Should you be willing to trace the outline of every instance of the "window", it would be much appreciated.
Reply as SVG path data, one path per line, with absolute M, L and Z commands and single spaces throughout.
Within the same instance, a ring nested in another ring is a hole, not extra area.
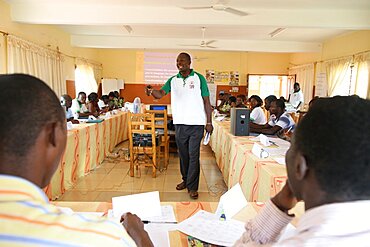
M 282 96 L 287 99 L 289 95 L 289 91 L 290 87 L 287 75 L 248 75 L 248 96 L 254 95 L 258 95 L 263 99 L 270 95 L 274 95 L 278 97 Z
M 85 92 L 87 96 L 91 93 L 93 92 L 97 92 L 97 84 L 94 76 L 94 72 L 92 67 L 86 64 L 77 64 L 75 71 L 75 81 L 76 95 L 80 92 Z

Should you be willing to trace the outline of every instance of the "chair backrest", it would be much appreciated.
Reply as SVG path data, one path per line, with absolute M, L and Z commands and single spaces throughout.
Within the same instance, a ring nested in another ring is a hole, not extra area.
M 164 110 L 146 110 L 145 113 L 152 114 L 154 115 L 155 128 L 158 133 L 162 135 L 163 133 L 165 140 L 167 140 L 168 132 L 167 126 L 168 120 L 167 115 L 167 111 L 166 109 Z
M 134 140 L 133 142 L 134 135 L 151 136 L 151 139 L 153 148 L 155 148 L 156 136 L 155 129 L 155 125 L 154 114 L 146 113 L 139 113 L 135 114 L 130 112 L 128 113 L 128 117 L 129 135 L 130 147 L 134 146 Z

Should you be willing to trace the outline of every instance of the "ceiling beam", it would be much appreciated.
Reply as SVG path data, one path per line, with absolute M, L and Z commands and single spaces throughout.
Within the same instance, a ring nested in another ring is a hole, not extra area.
M 221 51 L 245 51 L 268 52 L 321 52 L 322 45 L 320 43 L 308 42 L 276 41 L 246 40 L 219 40 L 211 45 L 219 48 L 214 49 L 204 48 L 196 45 L 201 43 L 199 39 L 186 39 L 164 38 L 145 38 L 135 37 L 113 36 L 102 36 L 80 35 L 71 35 L 71 44 L 78 47 L 109 48 L 141 49 L 167 49 L 198 50 Z M 181 46 L 180 44 L 190 45 L 188 46 Z
M 265 26 L 291 27 L 351 29 L 355 30 L 364 29 L 370 29 L 370 9 L 335 9 L 335 2 L 333 9 L 242 9 L 250 14 L 247 16 L 241 17 L 220 11 L 206 10 L 185 10 L 177 7 L 129 6 L 118 5 L 101 3 L 89 4 L 84 4 L 56 3 L 54 2 L 38 4 L 16 3 L 11 5 L 11 12 L 12 20 L 18 22 L 34 24 L 68 24 L 81 25 L 140 24 L 172 24 L 203 25 L 242 25 Z

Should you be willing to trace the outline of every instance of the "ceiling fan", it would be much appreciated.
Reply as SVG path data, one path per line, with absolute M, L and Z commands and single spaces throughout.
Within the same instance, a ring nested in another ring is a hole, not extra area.
M 212 9 L 216 11 L 223 11 L 240 16 L 245 16 L 249 14 L 245 12 L 244 11 L 233 8 L 219 2 L 213 5 L 208 6 L 190 7 L 180 7 L 186 10 L 190 10 L 205 9 Z
M 211 44 L 215 42 L 216 42 L 216 40 L 212 40 L 208 41 L 205 40 L 205 32 L 206 28 L 204 27 L 202 27 L 202 39 L 200 44 L 190 44 L 192 45 L 184 44 L 180 44 L 180 46 L 189 46 L 205 48 L 209 48 L 213 49 L 217 48 L 217 47 L 209 45 Z

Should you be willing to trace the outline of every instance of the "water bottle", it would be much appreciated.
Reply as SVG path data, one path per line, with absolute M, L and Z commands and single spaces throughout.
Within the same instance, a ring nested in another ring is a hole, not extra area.
M 137 96 L 134 100 L 133 105 L 133 113 L 140 113 L 141 105 L 141 99 L 138 97 Z

